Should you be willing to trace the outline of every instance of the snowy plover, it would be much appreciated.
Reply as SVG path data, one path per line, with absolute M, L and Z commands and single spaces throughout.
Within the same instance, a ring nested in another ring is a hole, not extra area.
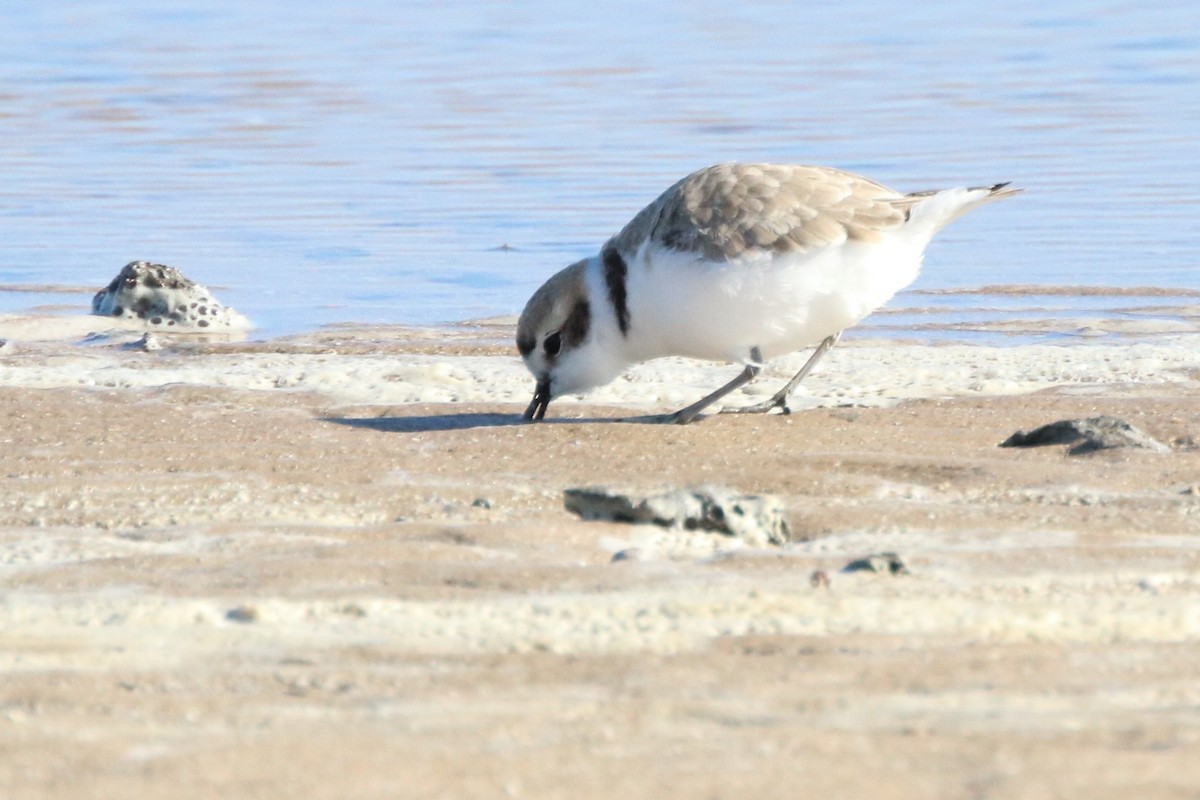
M 670 355 L 744 363 L 744 370 L 727 384 L 661 421 L 686 423 L 695 419 L 703 409 L 755 378 L 767 358 L 816 345 L 816 350 L 799 372 L 770 400 L 753 406 L 724 410 L 762 412 L 786 407 L 789 394 L 848 327 L 856 324 L 916 278 L 926 245 L 942 227 L 973 208 L 1020 191 L 1004 184 L 902 194 L 865 178 L 829 167 L 734 163 L 707 167 L 677 182 L 635 217 L 595 255 L 559 271 L 532 295 L 518 322 L 516 345 L 538 384 L 524 418 L 540 421 L 553 397 L 584 391 L 609 382 L 632 364 Z

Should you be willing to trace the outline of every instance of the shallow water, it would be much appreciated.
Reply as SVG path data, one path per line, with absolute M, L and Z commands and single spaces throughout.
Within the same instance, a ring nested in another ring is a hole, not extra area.
M 775 3 L 615 3 L 589 7 L 548 0 L 502 5 L 362 2 L 348 8 L 298 2 L 92 2 L 6 5 L 0 54 L 0 286 L 101 287 L 133 258 L 176 265 L 274 336 L 336 321 L 429 323 L 516 312 L 544 276 L 589 252 L 676 178 L 704 164 L 727 160 L 778 160 L 839 165 L 905 190 L 1013 180 L 1028 193 L 960 220 L 931 246 L 917 291 L 1012 284 L 1200 287 L 1200 36 L 1200 6 L 1147 7 L 1119 2 L 1001 3 L 985 9 L 964 0 L 908 6 L 865 0 L 822 6 Z M 905 295 L 872 324 L 952 327 L 980 318 L 1087 317 L 1098 308 L 1196 303 L 1195 298 L 1021 297 L 978 294 Z M 45 305 L 87 308 L 87 294 L 0 291 L 0 312 Z

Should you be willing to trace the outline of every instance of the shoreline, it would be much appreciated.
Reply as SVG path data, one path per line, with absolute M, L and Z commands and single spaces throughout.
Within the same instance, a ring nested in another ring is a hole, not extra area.
M 902 339 L 925 344 L 947 343 L 997 345 L 1078 342 L 1107 339 L 1129 341 L 1200 332 L 1200 290 L 1182 286 L 1110 286 L 1038 284 L 993 284 L 976 286 L 913 287 L 902 291 L 888 304 L 851 329 L 843 340 L 863 339 L 892 341 Z M 0 295 L 42 296 L 42 304 L 0 305 L 0 338 L 28 338 L 31 326 L 36 329 L 32 338 L 58 339 L 64 330 L 81 337 L 92 331 L 104 332 L 113 328 L 103 318 L 90 315 L 88 302 L 100 287 L 0 283 Z M 251 305 L 248 310 L 252 319 L 262 312 L 260 327 L 249 330 L 247 340 L 268 342 L 319 336 L 323 331 L 362 327 L 363 323 L 348 321 L 318 324 L 295 317 L 298 311 L 265 310 Z M 479 323 L 488 326 L 515 319 L 515 315 L 501 314 L 483 318 L 382 323 L 366 323 L 366 327 L 389 329 L 425 329 L 450 332 Z M 68 295 L 81 295 L 85 300 L 76 306 L 61 301 Z M 236 306 L 245 298 L 216 286 L 217 293 L 233 295 Z M 27 320 L 23 337 L 11 331 L 22 320 Z M 89 328 L 84 318 L 96 320 Z
M 89 315 L 60 316 L 0 316 L 0 387 L 144 389 L 167 384 L 222 387 L 227 389 L 307 391 L 322 395 L 333 405 L 437 403 L 527 403 L 532 384 L 511 343 L 514 319 L 506 317 L 460 323 L 450 327 L 359 325 L 331 326 L 315 332 L 258 341 L 239 340 L 229 335 L 168 334 Z M 1062 386 L 1085 392 L 1089 386 L 1129 383 L 1191 383 L 1200 373 L 1200 323 L 1191 331 L 1156 331 L 1114 341 L 1088 336 L 1073 342 L 998 345 L 912 342 L 905 339 L 849 338 L 798 388 L 792 408 L 798 410 L 836 405 L 886 405 L 909 399 L 1019 395 Z M 737 370 L 735 365 L 681 358 L 665 358 L 634 366 L 614 382 L 583 395 L 557 398 L 553 411 L 591 405 L 657 410 L 683 406 L 725 381 Z M 771 360 L 759 379 L 730 396 L 729 405 L 761 401 L 798 369 L 807 357 L 803 351 Z M 147 332 L 157 337 L 152 353 L 140 343 Z

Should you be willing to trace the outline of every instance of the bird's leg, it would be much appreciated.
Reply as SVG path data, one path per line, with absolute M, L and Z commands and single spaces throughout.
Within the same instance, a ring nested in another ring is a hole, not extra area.
M 726 384 L 692 404 L 672 414 L 665 416 L 662 421 L 675 424 L 686 424 L 695 420 L 703 410 L 715 402 L 754 379 L 762 370 L 762 360 L 761 353 L 758 347 L 752 347 L 750 351 L 751 360 L 739 375 Z
M 840 331 L 825 338 L 802 367 L 791 380 L 767 401 L 746 407 L 723 408 L 720 413 L 765 413 L 775 408 L 781 408 L 784 414 L 790 413 L 787 402 L 790 395 L 800 383 L 811 371 L 823 356 L 837 343 L 841 335 Z

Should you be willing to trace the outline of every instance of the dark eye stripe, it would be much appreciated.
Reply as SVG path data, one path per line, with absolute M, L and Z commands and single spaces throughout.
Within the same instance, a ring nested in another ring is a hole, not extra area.
M 556 356 L 560 352 L 562 344 L 562 337 L 561 332 L 554 332 L 545 339 L 543 346 L 546 355 L 550 357 Z
M 536 340 L 531 336 L 519 336 L 517 339 L 517 345 L 519 353 L 522 357 L 526 356 L 534 350 L 536 346 Z
M 586 300 L 579 300 L 573 308 L 571 313 L 564 324 L 562 331 L 569 347 L 578 347 L 587 336 L 590 325 L 590 306 Z

